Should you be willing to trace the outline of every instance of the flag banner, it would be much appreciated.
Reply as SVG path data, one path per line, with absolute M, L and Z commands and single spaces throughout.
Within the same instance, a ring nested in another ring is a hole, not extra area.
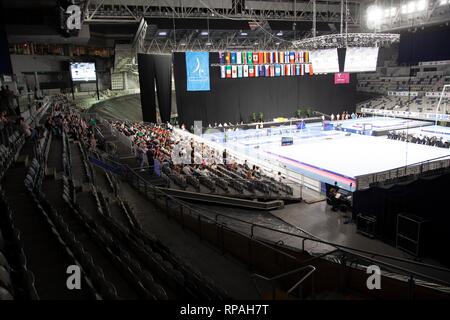
M 305 74 L 308 74 L 309 72 L 310 65 L 308 64 L 303 65 L 305 66 L 305 71 L 304 69 Z
M 232 72 L 231 65 L 227 65 L 226 68 L 226 78 L 231 78 L 232 76 Z
M 241 52 L 237 52 L 236 59 L 236 64 L 240 64 L 238 65 L 242 64 L 242 54 Z
M 248 65 L 253 64 L 253 57 L 252 52 L 247 52 L 247 63 L 250 64 Z
M 247 56 L 246 52 L 242 52 L 241 55 L 242 53 L 242 64 L 245 64 L 243 65 L 247 64 Z
M 243 67 L 242 65 L 238 65 L 237 67 L 238 69 L 238 78 L 242 78 L 243 76 Z
M 285 76 L 285 70 L 286 72 L 285 66 L 286 65 L 280 65 L 280 76 Z
M 305 51 L 304 54 L 304 61 L 305 63 L 309 63 L 309 52 Z
M 300 64 L 296 64 L 295 67 L 295 71 L 296 69 L 295 74 L 296 75 L 298 75 L 296 76 L 300 75 Z
M 259 72 L 260 68 L 259 70 L 259 65 L 256 65 L 254 68 L 255 70 L 254 74 L 255 72 L 255 77 L 259 77 Z
M 300 52 L 300 63 L 304 63 L 304 52 Z
M 258 64 L 259 62 L 258 63 L 259 56 L 258 52 L 254 52 L 253 55 L 253 64 Z
M 285 54 L 284 59 L 285 63 L 289 63 L 289 53 L 287 50 L 285 53 L 284 51 L 284 56 Z
M 249 71 L 249 67 L 248 65 L 244 65 L 243 68 L 243 76 L 244 78 L 248 77 Z
M 219 64 L 225 64 L 225 53 L 223 52 L 219 52 Z
M 226 76 L 226 68 L 223 64 L 221 67 L 220 65 L 221 75 L 221 79 L 224 79 Z
M 225 55 L 225 60 L 226 64 L 230 64 L 231 62 L 231 57 L 230 52 L 226 52 Z
M 255 75 L 255 70 L 253 65 L 249 65 L 248 69 L 248 73 L 249 77 L 254 77 Z
M 264 62 L 264 56 L 265 56 L 263 52 L 259 52 L 258 55 L 259 56 L 258 59 L 259 64 L 263 64 Z
M 236 64 L 237 60 L 237 56 L 236 58 L 237 53 L 235 52 L 231 52 L 231 64 Z
M 295 63 L 299 63 L 300 61 L 300 57 L 299 59 L 300 53 L 301 52 L 295 52 Z
M 295 64 L 291 64 L 291 76 L 295 76 L 296 74 L 296 68 Z
M 313 74 L 313 68 L 312 64 L 309 64 L 309 73 L 311 77 Z
M 269 77 L 270 75 L 270 67 L 269 65 L 265 65 L 264 67 L 265 71 L 265 77 Z
M 278 52 L 274 52 L 274 59 L 273 63 L 278 64 L 279 62 L 279 56 Z
M 275 70 L 273 69 L 275 69 L 274 65 L 270 65 L 270 77 L 274 77 L 275 75 Z
M 232 78 L 237 78 L 237 67 L 236 65 L 232 65 Z
M 210 91 L 209 56 L 209 52 L 186 52 L 185 55 L 186 70 L 187 84 L 187 91 Z
M 290 76 L 290 66 L 289 64 L 285 64 L 284 67 L 285 71 L 285 75 L 288 76 Z
M 275 67 L 275 76 L 280 76 L 281 74 L 281 66 L 278 64 L 276 64 Z
M 259 72 L 259 76 L 261 77 L 265 77 L 265 71 L 266 69 L 264 65 L 260 65 L 259 68 L 260 68 Z
M 289 55 L 289 59 L 291 64 L 295 63 L 295 52 L 290 52 Z
M 279 57 L 278 62 L 280 63 L 284 63 L 284 54 L 283 52 L 279 52 L 278 55 Z
M 304 64 L 300 64 L 300 75 L 303 76 L 304 74 Z

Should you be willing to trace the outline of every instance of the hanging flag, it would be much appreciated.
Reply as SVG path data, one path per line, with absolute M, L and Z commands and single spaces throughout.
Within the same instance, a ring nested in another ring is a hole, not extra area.
M 281 52 L 280 51 L 278 55 L 279 57 L 278 62 L 280 63 L 284 63 L 284 54 Z
M 255 77 L 259 77 L 259 65 L 255 65 L 257 66 L 254 66 L 255 72 L 254 70 L 254 75 Z
M 275 65 L 271 64 L 273 65 L 270 65 L 270 77 L 274 77 L 275 75 Z
M 289 55 L 289 60 L 291 64 L 295 63 L 295 52 L 290 52 Z
M 296 76 L 300 75 L 300 66 L 301 65 L 297 64 L 295 66 L 295 74 Z
M 237 72 L 238 78 L 242 78 L 243 76 L 243 67 L 242 65 L 238 65 L 237 68 Z
M 231 60 L 231 57 L 230 52 L 226 52 L 225 54 L 225 58 L 226 64 L 230 64 Z
M 226 78 L 231 78 L 232 76 L 232 70 L 231 65 L 227 65 L 226 68 Z
M 303 65 L 305 66 L 304 72 L 306 73 L 304 74 L 309 74 L 309 66 L 311 65 L 308 64 Z
M 223 52 L 219 52 L 219 64 L 225 64 L 225 56 Z
M 284 67 L 285 71 L 285 75 L 288 76 L 290 76 L 290 68 L 289 64 L 285 64 Z
M 286 51 L 284 53 L 284 59 L 285 63 L 289 63 L 289 53 L 290 52 Z
M 265 66 L 261 64 L 259 67 L 259 76 L 261 77 L 265 77 Z
M 247 64 L 247 56 L 246 52 L 241 52 L 242 57 L 241 61 L 242 59 L 242 64 L 245 64 L 243 65 Z
M 264 62 L 264 56 L 265 56 L 264 52 L 259 52 L 258 55 L 259 56 L 258 59 L 259 64 L 263 64 Z
M 309 73 L 312 77 L 313 73 L 313 68 L 312 64 L 309 64 Z
M 274 52 L 274 62 L 272 63 L 276 64 L 279 63 L 279 53 L 278 52 Z
M 280 76 L 285 76 L 285 65 L 280 65 Z
M 304 52 L 300 52 L 300 61 L 298 62 L 303 63 L 304 63 Z
M 265 77 L 269 77 L 270 75 L 270 67 L 269 65 L 265 65 L 264 68 Z
M 297 65 L 293 64 L 291 66 L 291 76 L 295 76 L 296 74 L 296 66 Z
M 227 68 L 223 65 L 221 66 L 220 67 L 220 72 L 221 70 L 220 77 L 222 79 L 224 79 L 226 76 L 226 72 L 225 68 Z
M 237 78 L 237 67 L 236 65 L 232 65 L 232 78 Z
M 304 64 L 300 64 L 300 75 L 303 76 L 304 74 Z
M 241 52 L 237 52 L 236 59 L 236 64 L 242 64 L 242 56 Z
M 248 72 L 248 76 L 250 77 L 254 77 L 255 75 L 255 70 L 253 65 L 249 65 Z
M 281 66 L 278 64 L 276 64 L 275 67 L 275 76 L 280 76 L 281 74 Z
M 304 61 L 305 63 L 309 63 L 309 53 L 310 52 L 306 51 L 304 53 Z
M 243 76 L 244 78 L 248 77 L 249 73 L 249 67 L 248 65 L 244 65 L 243 68 Z
M 247 63 L 249 64 L 253 64 L 253 57 L 252 52 L 247 52 Z
M 236 64 L 237 58 L 236 56 L 236 52 L 231 52 L 231 64 Z
M 258 52 L 254 52 L 253 55 L 253 64 L 258 64 L 259 62 L 258 63 L 259 56 Z

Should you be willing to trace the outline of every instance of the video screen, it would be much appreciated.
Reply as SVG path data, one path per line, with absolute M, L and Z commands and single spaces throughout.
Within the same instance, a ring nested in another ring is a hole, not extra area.
M 348 73 L 335 73 L 334 78 L 334 83 L 337 84 L 349 84 L 350 80 L 350 74 Z
M 72 62 L 74 63 L 70 63 L 70 69 L 71 73 L 72 81 L 96 81 L 96 74 L 95 63 L 81 62 Z
M 344 71 L 347 72 L 357 72 L 376 71 L 377 62 L 379 49 L 378 47 L 356 47 L 358 48 L 352 47 L 354 48 L 346 48 L 345 64 Z
M 316 50 L 310 52 L 310 60 L 312 63 L 313 69 L 315 74 L 326 73 L 335 73 L 339 72 L 339 64 L 338 57 L 337 48 L 332 49 L 328 49 Z

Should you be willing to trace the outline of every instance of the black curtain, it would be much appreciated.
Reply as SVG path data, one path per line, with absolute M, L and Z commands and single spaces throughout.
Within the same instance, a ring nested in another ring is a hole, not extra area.
M 156 84 L 158 103 L 159 108 L 161 117 L 161 121 L 164 123 L 170 121 L 171 111 L 171 105 L 172 101 L 171 97 L 172 77 L 172 55 L 153 55 L 154 61 L 154 65 L 156 80 Z
M 356 91 L 357 75 L 351 74 L 351 83 L 347 85 L 334 85 L 334 74 L 322 75 L 263 78 L 220 79 L 220 68 L 216 66 L 210 67 L 211 91 L 188 92 L 186 86 L 186 69 L 184 53 L 174 53 L 174 73 L 178 114 L 180 123 L 190 126 L 197 120 L 202 120 L 204 126 L 215 123 L 250 121 L 253 112 L 263 113 L 266 120 L 270 120 L 276 117 L 283 116 L 290 117 L 295 116 L 296 110 L 300 108 L 309 108 L 329 114 L 345 111 L 353 112 L 356 103 L 369 98 L 371 96 Z M 211 52 L 210 57 L 210 64 L 217 64 L 219 59 L 217 52 Z
M 156 106 L 155 83 L 156 81 L 157 100 L 162 122 L 167 122 L 170 120 L 171 110 L 171 91 L 172 65 L 172 55 L 138 54 L 138 66 L 140 87 L 141 103 L 143 118 L 144 122 L 157 122 L 156 111 Z
M 426 255 L 432 257 L 439 259 L 442 263 L 450 264 L 450 259 L 445 251 L 441 250 L 440 244 L 450 242 L 450 216 L 448 213 L 448 187 L 450 184 L 450 172 L 442 175 L 426 177 L 420 178 L 412 182 L 396 184 L 388 187 L 372 187 L 368 189 L 354 192 L 353 197 L 354 211 L 354 215 L 360 213 L 372 215 L 377 218 L 377 225 L 376 232 L 379 238 L 394 245 L 396 236 L 397 218 L 398 214 L 403 213 L 412 214 L 423 218 L 427 220 L 427 229 L 426 236 L 421 240 L 425 242 L 426 251 Z

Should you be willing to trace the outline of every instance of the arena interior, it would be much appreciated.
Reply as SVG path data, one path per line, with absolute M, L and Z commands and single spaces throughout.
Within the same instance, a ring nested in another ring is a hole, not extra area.
M 446 300 L 450 298 L 450 256 L 445 246 L 450 242 L 449 190 L 450 178 L 450 0 L 203 0 L 195 1 L 145 0 L 35 1 L 1 1 L 0 40 L 0 77 L 1 87 L 0 300 L 164 300 L 238 304 L 240 300 L 270 305 L 276 300 L 336 300 Z M 176 309 L 174 313 L 195 315 L 201 309 Z

